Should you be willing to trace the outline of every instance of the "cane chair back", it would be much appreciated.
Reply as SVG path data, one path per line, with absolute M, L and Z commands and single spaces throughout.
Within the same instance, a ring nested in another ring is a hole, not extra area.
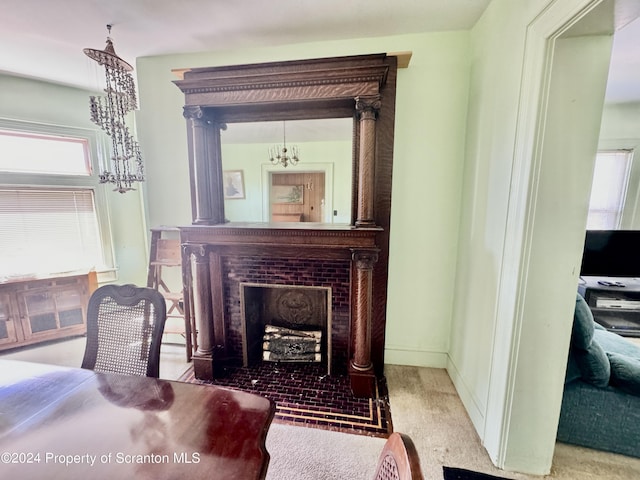
M 96 371 L 155 377 L 159 377 L 160 350 L 166 315 L 166 304 L 162 294 L 151 288 L 132 285 L 106 285 L 97 289 L 90 297 L 87 312 L 87 340 L 82 367 Z
M 423 480 L 418 454 L 411 438 L 405 434 L 394 432 L 388 439 L 379 458 L 378 465 L 374 479 L 377 480 Z

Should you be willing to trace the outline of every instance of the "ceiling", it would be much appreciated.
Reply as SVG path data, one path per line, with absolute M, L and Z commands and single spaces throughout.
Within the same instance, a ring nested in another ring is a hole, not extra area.
M 278 0 L 272 3 L 261 0 L 55 0 L 2 0 L 2 14 L 0 18 L 0 71 L 81 87 L 95 88 L 95 78 L 89 67 L 91 61 L 82 54 L 82 47 L 102 49 L 107 35 L 106 24 L 113 24 L 112 36 L 118 55 L 135 65 L 136 57 L 186 52 L 221 50 L 423 32 L 468 29 L 473 26 L 491 0 L 324 0 L 320 3 L 312 0 Z M 616 33 L 607 101 L 640 101 L 640 21 L 636 20 Z
M 612 53 L 606 97 L 608 103 L 640 102 L 640 18 L 638 18 L 620 29 L 614 34 L 613 48 Z

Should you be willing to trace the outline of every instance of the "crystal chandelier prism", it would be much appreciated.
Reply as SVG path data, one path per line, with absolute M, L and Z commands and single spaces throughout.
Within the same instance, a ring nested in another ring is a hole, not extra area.
M 285 169 L 289 164 L 294 165 L 298 164 L 299 159 L 298 154 L 298 150 L 297 146 L 291 147 L 291 150 L 288 149 L 286 143 L 286 137 L 285 122 L 283 122 L 283 145 L 274 147 L 269 150 L 270 162 L 275 165 L 281 164 Z
M 128 114 L 137 108 L 137 99 L 134 81 L 131 73 L 134 68 L 115 53 L 112 39 L 107 35 L 106 46 L 104 50 L 86 48 L 82 50 L 85 54 L 104 68 L 106 86 L 104 90 L 105 96 L 90 96 L 90 109 L 91 121 L 100 127 L 111 139 L 111 171 L 107 169 L 98 175 L 100 183 L 111 183 L 116 185 L 114 190 L 123 193 L 132 190 L 134 182 L 142 182 L 144 178 L 144 169 L 139 145 L 133 136 L 126 122 Z M 109 36 L 111 32 L 111 25 L 107 25 Z

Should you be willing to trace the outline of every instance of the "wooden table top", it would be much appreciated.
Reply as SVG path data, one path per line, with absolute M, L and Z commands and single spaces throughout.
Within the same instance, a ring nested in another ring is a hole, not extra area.
M 269 459 L 265 446 L 266 435 L 275 411 L 274 403 L 261 396 L 214 386 L 204 386 L 149 378 L 97 373 L 92 371 L 0 359 L 0 477 L 15 479 L 80 479 L 234 479 L 243 480 L 265 478 Z

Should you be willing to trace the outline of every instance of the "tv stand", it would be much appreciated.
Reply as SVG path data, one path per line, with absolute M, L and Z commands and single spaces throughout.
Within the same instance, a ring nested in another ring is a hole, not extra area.
M 587 302 L 593 314 L 595 321 L 608 330 L 623 336 L 632 337 L 640 337 L 640 278 L 601 277 L 583 276 L 577 289 Z

